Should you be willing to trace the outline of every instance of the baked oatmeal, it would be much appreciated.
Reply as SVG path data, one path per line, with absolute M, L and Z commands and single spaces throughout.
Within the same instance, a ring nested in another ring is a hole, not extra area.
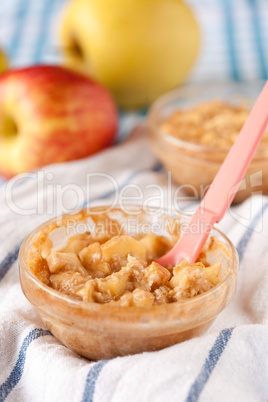
M 183 261 L 175 267 L 164 268 L 155 263 L 155 259 L 168 250 L 176 241 L 188 217 L 181 213 L 174 219 L 167 215 L 151 208 L 149 213 L 133 206 L 126 211 L 116 207 L 108 212 L 106 207 L 96 207 L 73 214 L 53 219 L 32 232 L 22 245 L 19 256 L 21 287 L 26 297 L 35 308 L 46 326 L 56 338 L 73 351 L 92 360 L 106 359 L 129 354 L 158 350 L 204 333 L 218 315 L 230 302 L 234 297 L 238 267 L 238 257 L 233 245 L 223 234 L 216 230 L 212 239 L 207 242 L 201 253 L 197 264 L 190 265 Z
M 184 260 L 175 266 L 163 267 L 156 260 L 170 250 L 177 240 L 179 235 L 176 231 L 169 238 L 154 233 L 142 234 L 131 236 L 125 233 L 119 222 L 112 220 L 107 221 L 106 216 L 105 227 L 112 227 L 111 223 L 117 223 L 113 227 L 114 236 L 106 230 L 101 235 L 88 231 L 69 236 L 65 233 L 64 241 L 60 244 L 55 244 L 55 233 L 63 228 L 52 225 L 42 230 L 34 240 L 32 244 L 32 250 L 29 254 L 27 264 L 35 276 L 48 286 L 71 297 L 91 303 L 110 304 L 121 306 L 150 306 L 170 303 L 193 297 L 208 291 L 222 281 L 222 268 L 220 262 L 208 263 L 205 248 L 196 263 L 190 265 Z M 210 250 L 224 245 L 212 236 L 210 242 L 206 247 Z
M 248 106 L 251 102 L 245 98 L 234 99 L 234 103 L 221 100 L 208 100 L 190 107 L 182 108 L 176 108 L 176 101 L 169 102 L 164 100 L 155 104 L 149 114 L 150 140 L 153 149 L 165 167 L 167 171 L 171 173 L 172 180 L 181 187 L 177 191 L 183 195 L 186 194 L 195 199 L 202 198 L 213 181 L 229 150 L 235 141 L 249 114 L 250 110 Z M 266 131 L 234 198 L 233 203 L 239 203 L 251 196 L 253 191 L 268 194 L 268 131 Z M 200 99 L 206 97 L 205 92 L 200 95 Z
M 248 117 L 250 110 L 246 107 L 242 105 L 234 105 L 218 100 L 212 100 L 207 102 L 201 103 L 191 108 L 179 110 L 175 111 L 167 120 L 163 122 L 160 128 L 165 132 L 184 141 L 220 148 L 230 148 L 233 144 L 246 121 Z M 266 132 L 262 140 L 263 143 L 268 141 L 268 132 Z

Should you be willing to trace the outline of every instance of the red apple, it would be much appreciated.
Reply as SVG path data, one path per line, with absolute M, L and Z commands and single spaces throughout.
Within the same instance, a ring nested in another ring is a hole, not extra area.
M 36 66 L 28 68 L 9 71 L 0 76 L 0 174 L 9 177 L 22 172 L 32 170 L 51 163 L 72 160 L 88 156 L 106 147 L 112 143 L 115 137 L 117 129 L 117 114 L 115 104 L 107 90 L 93 80 L 58 66 Z

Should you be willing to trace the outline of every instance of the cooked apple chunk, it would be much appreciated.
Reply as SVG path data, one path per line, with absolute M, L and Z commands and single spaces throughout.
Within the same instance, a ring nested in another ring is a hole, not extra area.
M 122 267 L 121 271 L 113 273 L 113 274 L 106 278 L 97 280 L 97 286 L 99 291 L 106 294 L 112 298 L 121 295 L 127 288 L 128 282 L 130 277 L 130 273 Z
M 61 270 L 66 270 L 66 271 L 70 270 L 81 273 L 83 275 L 88 275 L 88 273 L 81 263 L 76 254 L 72 253 L 63 253 L 55 251 L 51 251 L 51 252 L 47 258 L 47 261 L 49 269 L 51 273 L 55 273 Z
M 89 280 L 85 285 L 85 286 L 80 289 L 77 293 L 77 296 L 81 298 L 84 302 L 85 301 L 93 303 L 96 302 L 94 295 L 96 287 L 96 282 L 93 280 Z
M 80 297 L 85 301 L 94 302 L 104 303 L 108 302 L 121 295 L 124 291 L 129 290 L 128 282 L 130 277 L 130 273 L 124 268 L 119 272 L 114 273 L 105 278 L 97 278 L 89 280 L 85 285 L 85 287 L 79 290 L 78 295 Z
M 222 281 L 222 268 L 220 263 L 218 263 L 210 267 L 206 267 L 205 270 L 205 274 L 206 278 L 211 284 L 215 286 Z
M 88 246 L 90 242 L 89 238 L 89 234 L 78 234 L 80 235 L 73 236 L 68 239 L 68 242 L 66 246 L 60 250 L 61 252 L 68 253 L 72 253 L 77 254 L 84 248 Z
M 173 276 L 169 282 L 175 292 L 174 299 L 178 300 L 185 297 L 192 297 L 198 294 L 205 292 L 214 286 L 206 279 L 205 266 L 200 262 L 192 264 L 188 264 L 186 260 L 183 260 L 173 268 Z
M 51 240 L 47 237 L 45 241 L 43 242 L 41 250 L 41 254 L 44 259 L 47 258 L 50 253 L 53 246 L 53 244 Z
M 125 236 L 116 236 L 112 238 L 105 243 L 101 245 L 104 260 L 108 262 L 113 260 L 114 256 L 125 257 L 129 254 L 133 254 L 138 256 L 144 260 L 146 256 L 145 246 L 139 241 L 132 237 L 123 235 Z
M 81 250 L 79 254 L 79 257 L 83 265 L 93 277 L 103 277 L 110 274 L 111 273 L 111 269 L 109 264 L 105 261 L 103 261 L 103 258 L 101 246 L 98 242 L 96 242 L 91 244 L 87 247 Z
M 158 258 L 166 253 L 171 247 L 171 245 L 169 241 L 166 237 L 162 236 L 158 236 L 154 233 L 150 233 L 152 234 L 147 235 L 140 240 L 140 242 L 145 248 L 146 256 L 147 260 L 151 261 L 152 260 Z
M 133 298 L 133 305 L 136 306 L 144 307 L 148 306 L 152 306 L 154 302 L 154 295 L 148 291 L 147 291 L 140 289 L 136 289 L 132 292 Z
M 154 296 L 151 292 L 140 289 L 136 289 L 132 292 L 127 292 L 122 295 L 119 299 L 110 303 L 113 304 L 123 306 L 128 306 L 147 307 L 152 306 L 154 303 Z
M 66 230 L 54 225 L 45 229 L 34 239 L 33 249 L 29 255 L 28 266 L 36 277 L 49 286 L 56 290 L 89 303 L 112 304 L 118 306 L 148 307 L 167 304 L 193 297 L 209 290 L 221 282 L 228 272 L 220 262 L 225 260 L 218 257 L 226 251 L 224 247 L 215 237 L 208 241 L 199 258 L 198 262 L 190 264 L 185 260 L 180 262 L 174 268 L 170 265 L 167 269 L 157 262 L 159 257 L 167 252 L 177 241 L 179 235 L 167 231 L 168 238 L 151 233 L 145 236 L 138 230 L 136 236 L 126 235 L 125 227 L 121 227 L 118 221 L 118 225 L 113 238 L 110 231 L 105 232 L 100 224 L 101 231 L 90 232 L 64 237 L 64 242 L 60 243 L 54 240 L 61 234 L 65 235 Z M 94 222 L 103 222 L 104 216 L 100 215 L 97 219 L 94 215 Z
M 170 272 L 165 268 L 156 262 L 154 260 L 148 267 L 144 276 L 144 280 L 149 286 L 150 290 L 157 286 L 164 285 L 169 281 L 170 277 Z
M 77 292 L 84 286 L 86 282 L 89 278 L 83 276 L 78 272 L 74 272 L 73 270 L 71 271 L 62 272 L 52 275 L 51 275 L 50 279 L 52 288 L 70 295 L 75 296 L 76 296 Z

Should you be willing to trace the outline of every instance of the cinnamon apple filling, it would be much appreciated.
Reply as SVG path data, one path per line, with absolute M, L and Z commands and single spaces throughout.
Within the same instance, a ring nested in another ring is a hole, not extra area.
M 236 106 L 219 100 L 212 100 L 210 101 L 201 103 L 191 108 L 178 110 L 176 111 L 163 122 L 161 129 L 165 132 L 184 141 L 209 146 L 224 148 L 230 148 L 233 144 L 246 121 L 250 111 L 247 107 L 240 105 Z M 262 143 L 267 143 L 268 139 L 268 130 L 262 139 Z
M 71 297 L 91 303 L 108 303 L 120 306 L 149 306 L 176 302 L 186 298 L 190 298 L 205 292 L 217 285 L 222 279 L 222 270 L 221 263 L 214 260 L 212 264 L 207 258 L 207 252 L 216 249 L 227 251 L 224 245 L 212 236 L 199 256 L 198 262 L 189 265 L 185 260 L 180 262 L 175 266 L 163 267 L 155 261 L 175 244 L 179 235 L 175 233 L 169 238 L 152 233 L 144 235 L 131 236 L 124 234 L 122 227 L 115 236 L 108 232 L 101 235 L 88 232 L 73 235 L 66 238 L 62 245 L 55 245 L 55 232 L 60 229 L 54 226 L 47 227 L 41 231 L 32 243 L 32 250 L 28 256 L 28 266 L 37 278 L 50 287 Z

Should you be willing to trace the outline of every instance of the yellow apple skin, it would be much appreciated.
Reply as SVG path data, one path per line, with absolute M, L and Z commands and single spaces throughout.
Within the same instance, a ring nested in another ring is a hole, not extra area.
M 1 74 L 7 70 L 8 68 L 8 62 L 6 57 L 2 50 L 0 48 L 0 74 Z
M 146 106 L 161 94 L 179 85 L 186 77 L 197 56 L 200 42 L 199 28 L 191 11 L 183 1 L 179 0 L 72 0 L 68 5 L 61 28 L 61 41 L 67 65 L 76 70 L 92 75 L 100 82 L 110 89 L 119 105 L 128 108 Z
M 37 169 L 45 165 L 82 158 L 97 152 L 110 145 L 116 136 L 118 120 L 115 103 L 108 91 L 99 84 L 89 78 L 59 66 L 36 66 L 27 68 L 8 71 L 0 76 L 0 173 L 8 178 L 16 174 Z

